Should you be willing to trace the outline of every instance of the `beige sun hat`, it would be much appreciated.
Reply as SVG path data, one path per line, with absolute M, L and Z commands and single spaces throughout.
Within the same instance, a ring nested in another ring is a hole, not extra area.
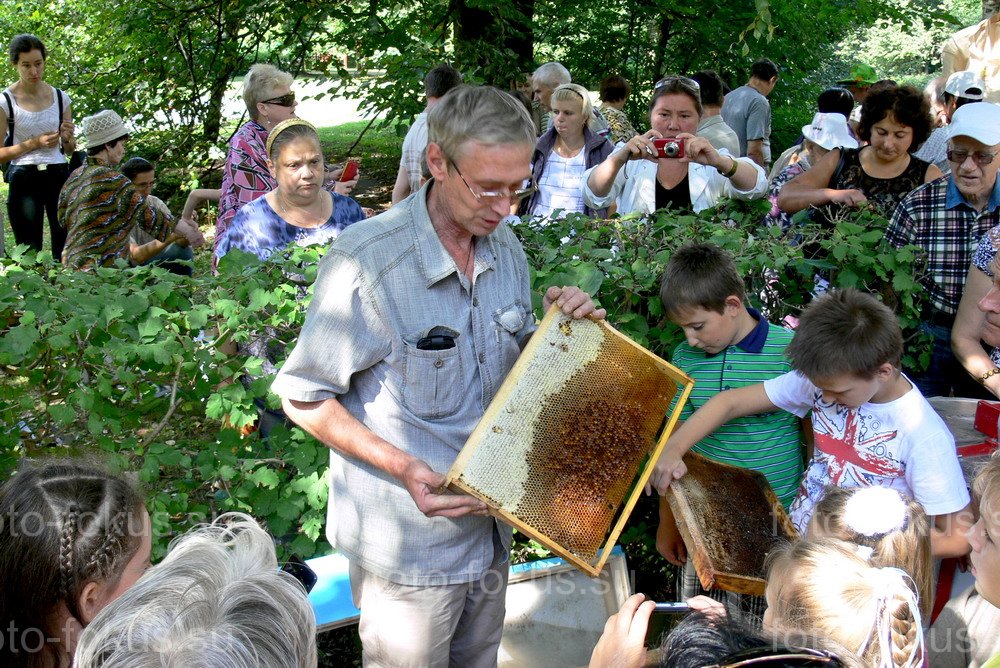
M 105 109 L 85 118 L 81 121 L 82 131 L 86 139 L 86 148 L 88 149 L 106 144 L 122 137 L 127 137 L 130 133 L 123 120 L 115 111 Z

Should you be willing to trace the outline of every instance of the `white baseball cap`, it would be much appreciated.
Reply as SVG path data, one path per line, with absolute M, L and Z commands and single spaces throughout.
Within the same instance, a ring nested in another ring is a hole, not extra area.
M 985 95 L 986 85 L 983 79 L 973 71 L 968 70 L 954 72 L 950 75 L 945 86 L 945 92 L 955 96 L 975 100 L 982 100 Z
M 802 133 L 805 138 L 828 150 L 840 147 L 851 148 L 858 148 L 858 141 L 851 136 L 848 128 L 847 119 L 842 113 L 824 113 L 820 112 L 815 114 L 811 124 L 802 127 Z
M 953 115 L 948 134 L 949 139 L 961 136 L 966 136 L 989 146 L 1000 144 L 1000 105 L 987 102 L 975 102 L 966 104 L 957 109 Z

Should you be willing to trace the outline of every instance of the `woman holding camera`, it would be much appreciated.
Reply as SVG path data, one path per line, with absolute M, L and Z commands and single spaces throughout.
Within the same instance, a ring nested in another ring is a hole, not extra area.
M 722 196 L 749 199 L 762 197 L 768 188 L 764 170 L 747 158 L 735 158 L 725 150 L 717 151 L 706 138 L 694 136 L 703 112 L 698 84 L 687 77 L 670 76 L 657 83 L 650 105 L 650 131 L 634 137 L 611 153 L 608 158 L 585 174 L 583 198 L 586 205 L 593 208 L 607 207 L 617 199 L 619 213 L 647 213 L 667 207 L 696 212 L 715 206 Z
M 605 219 L 608 214 L 607 207 L 587 207 L 581 193 L 581 184 L 585 171 L 601 163 L 611 153 L 613 146 L 607 139 L 593 132 L 590 126 L 596 121 L 588 91 L 580 85 L 570 83 L 558 86 L 552 93 L 551 100 L 552 127 L 538 139 L 532 159 L 532 179 L 537 188 L 530 197 L 522 203 L 518 211 L 519 215 L 529 215 L 541 217 L 559 217 L 575 211 Z

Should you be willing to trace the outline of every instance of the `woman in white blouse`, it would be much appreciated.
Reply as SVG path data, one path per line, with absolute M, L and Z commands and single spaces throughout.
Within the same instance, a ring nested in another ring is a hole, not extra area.
M 702 113 L 698 83 L 686 77 L 672 76 L 659 81 L 650 104 L 650 120 L 651 130 L 617 146 L 607 159 L 586 173 L 582 197 L 588 207 L 608 207 L 617 200 L 618 213 L 647 213 L 667 207 L 696 212 L 715 206 L 723 195 L 744 200 L 763 197 L 767 189 L 766 173 L 750 159 L 734 157 L 725 150 L 716 150 L 707 139 L 695 135 Z M 683 144 L 683 157 L 662 157 L 653 141 L 667 138 Z
M 66 157 L 76 150 L 70 97 L 43 81 L 47 49 L 35 35 L 22 34 L 14 37 L 9 47 L 10 61 L 17 71 L 19 80 L 0 94 L 0 134 L 8 135 L 10 119 L 14 120 L 13 137 L 7 137 L 0 151 L 0 162 L 11 162 L 8 174 L 9 189 L 7 205 L 8 215 L 16 243 L 28 245 L 36 250 L 43 249 L 44 218 L 48 218 L 53 257 L 59 262 L 66 236 L 57 219 L 58 194 L 69 173 Z

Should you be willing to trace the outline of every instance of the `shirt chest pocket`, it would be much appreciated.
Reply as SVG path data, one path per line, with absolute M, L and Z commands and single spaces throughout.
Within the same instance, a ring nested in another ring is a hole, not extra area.
M 524 327 L 528 316 L 527 308 L 518 300 L 513 303 L 494 312 L 492 318 L 497 341 L 505 372 L 511 368 L 522 351 L 517 337 Z
M 428 419 L 436 419 L 453 415 L 459 410 L 463 396 L 467 391 L 460 351 L 458 345 L 446 350 L 420 350 L 413 344 L 404 342 L 404 365 L 402 399 L 404 406 L 417 417 Z

